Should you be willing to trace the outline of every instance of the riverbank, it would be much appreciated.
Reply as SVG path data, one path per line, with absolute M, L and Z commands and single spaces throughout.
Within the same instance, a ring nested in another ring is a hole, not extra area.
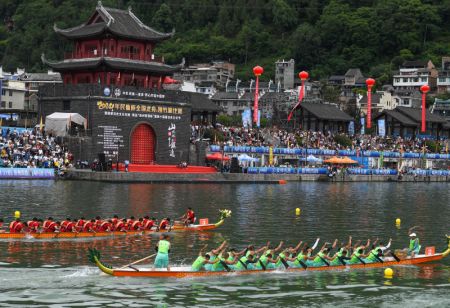
M 156 173 L 128 172 L 95 172 L 88 170 L 70 170 L 64 179 L 70 180 L 93 181 L 120 183 L 224 183 L 239 183 L 262 184 L 279 184 L 285 181 L 291 182 L 310 181 L 333 182 L 450 182 L 450 177 L 446 176 L 423 176 L 405 175 L 400 178 L 396 175 L 368 175 L 340 174 L 330 178 L 328 175 L 314 174 L 253 174 L 231 173 L 197 174 L 180 174 L 172 173 L 168 174 Z

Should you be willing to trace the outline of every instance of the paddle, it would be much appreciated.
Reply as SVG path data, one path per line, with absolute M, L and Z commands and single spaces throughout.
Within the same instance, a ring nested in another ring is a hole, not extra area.
M 263 270 L 266 270 L 266 268 L 262 261 L 260 260 L 258 260 L 259 263 Z
M 394 252 L 390 252 L 390 255 L 398 262 L 402 261 L 400 260 L 401 259 L 397 257 L 399 256 L 396 256 Z
M 157 255 L 155 254 L 148 256 L 144 258 L 133 262 L 129 264 L 123 266 L 118 269 L 123 269 L 132 265 L 139 263 L 155 256 Z
M 308 266 L 302 261 L 300 260 L 298 260 L 301 266 L 306 270 Z
M 325 259 L 318 255 L 318 256 L 327 266 L 331 266 L 330 265 Z
M 220 262 L 227 272 L 230 272 L 231 270 L 229 266 L 222 260 L 218 261 Z
M 359 261 L 364 265 L 367 264 L 358 256 L 356 256 Z
M 237 260 L 243 265 L 246 270 L 247 270 L 247 266 L 241 259 Z
M 286 269 L 290 268 L 289 267 L 289 266 L 285 259 L 280 257 L 280 261 L 282 262 Z
M 377 255 L 372 252 L 371 253 L 380 263 L 384 263 L 384 261 Z

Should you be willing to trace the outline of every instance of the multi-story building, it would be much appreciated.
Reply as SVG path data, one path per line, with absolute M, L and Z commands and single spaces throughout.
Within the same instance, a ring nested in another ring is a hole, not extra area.
M 442 66 L 440 71 L 439 72 L 437 83 L 437 89 L 438 93 L 450 93 L 450 57 L 443 57 L 442 60 Z
M 397 108 L 398 102 L 394 97 L 393 93 L 389 91 L 377 91 L 372 94 L 372 113 L 374 114 L 382 111 L 386 109 L 391 110 Z M 358 102 L 357 100 L 357 105 L 362 113 L 367 114 L 367 97 L 365 94 Z
M 295 61 L 292 59 L 286 62 L 283 58 L 283 60 L 275 62 L 275 83 L 281 85 L 282 90 L 290 90 L 294 88 L 295 74 Z
M 427 84 L 429 85 L 432 91 L 436 90 L 437 82 L 438 72 L 431 60 L 429 61 L 405 61 L 398 71 L 393 73 L 393 85 L 396 89 L 409 90 L 419 90 L 422 85 Z
M 174 79 L 182 81 L 191 82 L 195 84 L 209 83 L 213 83 L 219 88 L 225 88 L 227 81 L 234 78 L 235 66 L 234 64 L 224 61 L 214 61 L 210 63 L 195 64 L 182 69 L 174 74 Z
M 431 113 L 439 115 L 443 117 L 448 121 L 450 121 L 450 99 L 444 100 L 435 98 L 435 100 L 433 105 L 431 108 Z

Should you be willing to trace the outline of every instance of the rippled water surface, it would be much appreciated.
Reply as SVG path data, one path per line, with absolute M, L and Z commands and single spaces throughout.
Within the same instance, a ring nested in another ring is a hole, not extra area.
M 419 225 L 424 228 L 420 236 L 423 246 L 435 246 L 438 252 L 445 248 L 444 233 L 450 233 L 450 193 L 448 183 L 290 183 L 286 185 L 216 185 L 208 184 L 180 185 L 114 184 L 59 181 L 0 181 L 1 190 L 0 217 L 10 221 L 15 210 L 21 210 L 24 220 L 34 216 L 61 218 L 99 215 L 106 217 L 115 214 L 141 216 L 147 215 L 176 217 L 181 215 L 187 206 L 193 207 L 199 217 L 217 218 L 219 208 L 230 208 L 234 215 L 220 228 L 211 232 L 187 233 L 172 233 L 171 264 L 191 264 L 203 243 L 213 247 L 226 239 L 236 248 L 241 248 L 250 243 L 261 245 L 268 241 L 276 244 L 280 239 L 292 245 L 303 239 L 312 243 L 316 237 L 329 241 L 336 239 L 345 240 L 350 234 L 356 239 L 379 238 L 386 241 L 392 237 L 394 249 L 406 247 L 408 226 Z M 450 307 L 450 260 L 419 266 L 396 267 L 394 279 L 383 278 L 383 269 L 367 269 L 335 272 L 283 273 L 260 274 L 252 276 L 169 280 L 141 278 L 120 278 L 101 275 L 89 262 L 86 256 L 88 247 L 95 247 L 101 251 L 103 260 L 110 265 L 120 266 L 153 253 L 156 236 L 87 240 L 0 240 L 0 306 L 81 307 L 169 307 L 200 306 L 295 307 L 302 306 L 325 307 L 373 306 L 378 307 Z M 402 219 L 401 229 L 396 228 L 394 222 L 397 217 Z M 295 216 L 296 206 L 303 211 L 299 217 Z

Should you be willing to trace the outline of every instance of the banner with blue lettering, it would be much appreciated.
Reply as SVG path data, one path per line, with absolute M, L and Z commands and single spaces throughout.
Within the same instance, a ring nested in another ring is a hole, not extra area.
M 355 132 L 355 125 L 354 121 L 350 121 L 348 127 L 348 132 L 350 136 L 354 136 Z
M 242 114 L 242 120 L 243 126 L 244 128 L 248 128 L 251 127 L 252 120 L 251 117 L 251 110 L 246 108 Z
M 385 124 L 385 119 L 379 119 L 378 122 L 378 135 L 384 137 L 386 135 Z
M 361 117 L 361 130 L 360 134 L 363 135 L 365 134 L 365 118 L 363 117 Z

